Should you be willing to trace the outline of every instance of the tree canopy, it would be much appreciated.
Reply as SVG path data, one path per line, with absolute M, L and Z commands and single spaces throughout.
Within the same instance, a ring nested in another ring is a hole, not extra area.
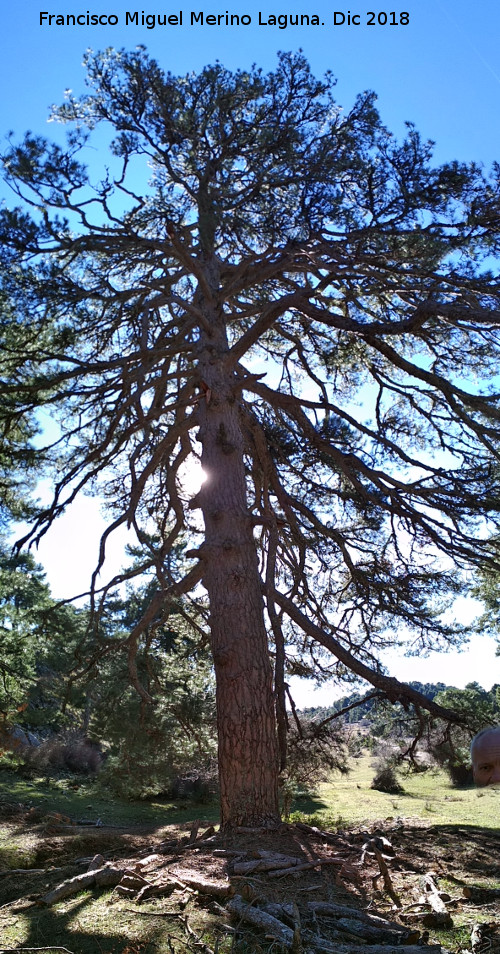
M 80 491 L 102 494 L 109 516 L 91 589 L 96 619 L 115 585 L 98 588 L 109 535 L 122 524 L 133 528 L 146 556 L 123 576 L 154 569 L 159 586 L 128 634 L 130 673 L 143 693 L 133 662 L 141 634 L 181 597 L 185 616 L 209 637 L 216 671 L 222 823 L 274 822 L 277 817 L 277 773 L 286 756 L 286 672 L 297 670 L 365 679 L 392 699 L 412 701 L 442 715 L 446 711 L 384 673 L 383 650 L 397 640 L 415 653 L 456 643 L 465 634 L 442 614 L 447 600 L 460 587 L 460 571 L 496 561 L 490 534 L 498 525 L 499 394 L 496 388 L 500 320 L 498 279 L 490 267 L 499 244 L 499 166 L 488 177 L 477 163 L 432 164 L 432 148 L 410 123 L 401 142 L 382 125 L 372 93 L 362 94 L 348 112 L 335 103 L 332 75 L 316 80 L 302 54 L 281 54 L 275 71 L 227 71 L 220 63 L 180 78 L 167 73 L 142 49 L 86 55 L 88 93 L 53 109 L 53 119 L 71 126 L 65 147 L 30 134 L 6 151 L 3 168 L 19 204 L 0 213 L 3 298 L 1 381 L 7 399 L 2 412 L 5 454 L 13 427 L 28 427 L 41 407 L 52 415 L 59 429 L 50 444 L 36 449 L 39 464 L 54 475 L 54 500 L 37 511 L 23 544 L 38 540 Z M 190 493 L 185 470 L 197 458 L 207 475 L 199 494 Z M 106 158 L 97 175 L 83 165 L 95 141 Z

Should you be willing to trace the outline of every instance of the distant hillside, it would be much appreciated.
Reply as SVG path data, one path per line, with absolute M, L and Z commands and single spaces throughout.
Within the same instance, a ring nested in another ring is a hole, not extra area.
M 472 725 L 476 722 L 478 728 L 493 722 L 498 722 L 500 714 L 500 685 L 495 683 L 489 691 L 474 682 L 469 684 L 463 690 L 440 682 L 436 683 L 423 683 L 412 680 L 409 685 L 431 701 L 439 694 L 445 694 L 445 698 L 438 700 L 441 704 L 473 716 Z M 302 710 L 301 715 L 317 723 L 339 714 L 339 722 L 345 725 L 366 721 L 373 727 L 379 720 L 381 729 L 387 721 L 391 722 L 394 717 L 400 721 L 407 719 L 404 709 L 398 704 L 391 706 L 374 691 L 354 692 L 334 701 L 330 707 L 313 707 Z

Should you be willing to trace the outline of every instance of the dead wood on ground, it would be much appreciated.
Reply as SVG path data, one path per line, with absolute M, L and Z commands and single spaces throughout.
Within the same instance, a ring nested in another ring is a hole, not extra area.
M 266 941 L 272 950 L 302 954 L 441 954 L 439 944 L 427 944 L 428 934 L 420 935 L 424 928 L 452 927 L 448 906 L 471 903 L 491 903 L 500 898 L 500 890 L 466 886 L 463 899 L 447 900 L 430 869 L 433 839 L 428 836 L 428 854 L 424 857 L 419 832 L 395 826 L 395 847 L 391 854 L 392 840 L 363 828 L 340 834 L 305 825 L 282 826 L 279 832 L 233 832 L 229 836 L 215 835 L 197 821 L 189 827 L 187 835 L 134 846 L 134 854 L 118 860 L 116 851 L 87 857 L 88 870 L 59 883 L 38 898 L 38 904 L 54 905 L 83 890 L 113 888 L 109 899 L 123 908 L 124 901 L 139 914 L 150 917 L 194 918 L 208 909 L 218 920 L 221 931 L 251 938 L 267 952 Z M 417 889 L 421 892 L 419 902 L 402 906 L 400 898 L 405 899 Z M 38 869 L 49 879 L 58 869 Z M 189 949 L 203 949 L 192 936 Z M 360 863 L 360 848 L 364 853 L 363 868 Z M 206 954 L 211 949 L 204 943 Z

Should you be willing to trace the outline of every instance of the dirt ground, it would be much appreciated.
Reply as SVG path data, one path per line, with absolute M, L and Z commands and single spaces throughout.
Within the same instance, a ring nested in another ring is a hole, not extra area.
M 155 888 L 150 897 L 139 897 L 137 885 L 125 896 L 117 887 L 107 896 L 112 918 L 135 904 L 138 918 L 180 918 L 185 931 L 185 946 L 176 946 L 171 938 L 167 946 L 137 946 L 136 951 L 200 951 L 207 952 L 278 951 L 281 945 L 268 929 L 253 925 L 230 911 L 232 894 L 257 911 L 281 905 L 284 924 L 296 929 L 290 951 L 352 951 L 378 949 L 373 938 L 357 935 L 355 921 L 348 922 L 312 910 L 313 902 L 324 902 L 378 915 L 406 930 L 398 939 L 388 934 L 379 936 L 389 951 L 438 945 L 445 951 L 482 953 L 500 951 L 500 831 L 462 826 L 430 826 L 423 822 L 402 818 L 336 832 L 324 832 L 299 825 L 282 825 L 278 831 L 240 830 L 224 835 L 211 831 L 201 819 L 198 826 L 123 829 L 97 828 L 76 829 L 67 819 L 51 816 L 42 819 L 22 809 L 4 806 L 0 852 L 0 931 L 13 923 L 17 913 L 31 909 L 41 912 L 46 891 L 86 871 L 93 856 L 102 855 L 98 863 L 133 872 Z M 441 925 L 426 897 L 423 881 L 427 875 L 442 896 L 446 923 Z M 258 870 L 259 861 L 278 855 L 294 859 L 294 868 Z M 105 891 L 93 888 L 93 904 Z M 257 870 L 240 873 L 242 865 L 250 868 L 255 861 Z M 22 944 L 8 950 L 23 950 Z

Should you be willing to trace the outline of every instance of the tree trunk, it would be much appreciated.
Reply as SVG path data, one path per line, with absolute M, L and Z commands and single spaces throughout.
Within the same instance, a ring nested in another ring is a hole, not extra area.
M 201 549 L 204 585 L 209 593 L 211 640 L 216 679 L 219 774 L 222 826 L 271 826 L 279 823 L 278 784 L 278 761 L 272 675 L 264 616 L 260 577 L 251 517 L 248 507 L 244 463 L 244 445 L 239 395 L 234 389 L 235 380 L 225 365 L 228 349 L 224 315 L 198 300 L 214 333 L 201 332 L 199 369 L 202 389 L 199 406 L 200 429 L 198 436 L 202 444 L 202 464 L 206 477 L 199 499 L 205 523 L 205 541 Z

